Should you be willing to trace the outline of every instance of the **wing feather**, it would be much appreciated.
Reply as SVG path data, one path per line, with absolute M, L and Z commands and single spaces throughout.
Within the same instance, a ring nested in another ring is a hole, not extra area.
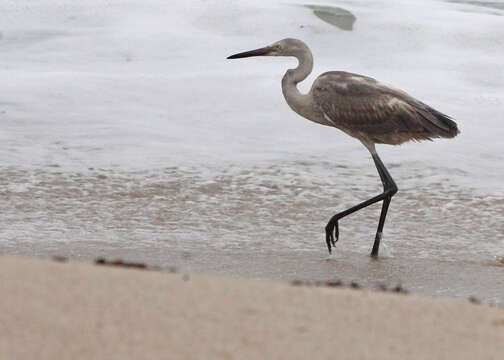
M 383 85 L 371 78 L 346 72 L 330 72 L 321 75 L 315 82 L 312 88 L 312 93 L 315 101 L 325 117 L 330 119 L 333 125 L 357 137 L 366 137 L 378 143 L 398 144 L 410 140 L 428 140 L 439 137 L 454 137 L 458 132 L 457 125 L 450 118 L 403 92 Z

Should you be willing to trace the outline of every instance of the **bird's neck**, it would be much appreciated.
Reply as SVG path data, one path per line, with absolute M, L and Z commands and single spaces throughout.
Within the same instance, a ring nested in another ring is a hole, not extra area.
M 289 69 L 285 74 L 282 80 L 282 88 L 283 94 L 289 106 L 297 113 L 304 117 L 308 116 L 313 103 L 310 94 L 304 94 L 300 93 L 297 87 L 297 84 L 305 79 L 311 73 L 313 66 L 313 58 L 310 51 L 297 54 L 293 54 L 299 61 L 298 67 L 294 69 Z

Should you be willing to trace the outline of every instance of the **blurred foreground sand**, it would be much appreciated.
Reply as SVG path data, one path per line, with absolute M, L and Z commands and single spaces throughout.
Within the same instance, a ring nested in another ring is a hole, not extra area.
M 78 263 L 64 263 L 16 257 L 0 257 L 0 359 L 307 359 L 500 359 L 504 358 L 504 309 L 474 305 L 456 300 L 443 300 L 343 288 L 293 286 L 287 283 L 168 273 L 117 268 Z

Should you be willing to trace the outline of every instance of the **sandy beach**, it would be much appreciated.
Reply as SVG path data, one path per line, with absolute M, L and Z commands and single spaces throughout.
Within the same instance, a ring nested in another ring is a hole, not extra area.
M 129 269 L 83 263 L 63 263 L 45 260 L 6 256 L 0 258 L 0 289 L 2 294 L 0 320 L 0 359 L 147 359 L 304 359 L 309 358 L 325 359 L 500 359 L 504 353 L 504 310 L 456 300 L 434 299 L 416 296 L 337 287 L 295 286 L 289 283 Z

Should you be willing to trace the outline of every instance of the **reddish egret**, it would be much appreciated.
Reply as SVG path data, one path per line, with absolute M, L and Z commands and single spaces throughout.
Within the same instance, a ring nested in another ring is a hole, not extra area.
M 300 93 L 296 86 L 311 73 L 313 66 L 312 53 L 306 44 L 296 39 L 284 39 L 269 46 L 229 56 L 228 59 L 232 59 L 256 56 L 289 56 L 296 57 L 299 63 L 297 68 L 287 70 L 282 80 L 282 90 L 287 103 L 295 112 L 309 120 L 320 124 L 337 128 L 361 141 L 371 154 L 383 185 L 383 193 L 337 214 L 330 219 L 326 227 L 326 241 L 329 252 L 339 238 L 338 220 L 374 203 L 383 201 L 380 217 L 371 256 L 377 257 L 387 211 L 392 197 L 399 189 L 376 152 L 375 144 L 383 144 L 398 145 L 407 141 L 431 140 L 435 138 L 454 138 L 459 132 L 457 125 L 452 119 L 401 91 L 381 84 L 372 78 L 356 74 L 339 71 L 325 73 L 318 77 L 307 94 Z

